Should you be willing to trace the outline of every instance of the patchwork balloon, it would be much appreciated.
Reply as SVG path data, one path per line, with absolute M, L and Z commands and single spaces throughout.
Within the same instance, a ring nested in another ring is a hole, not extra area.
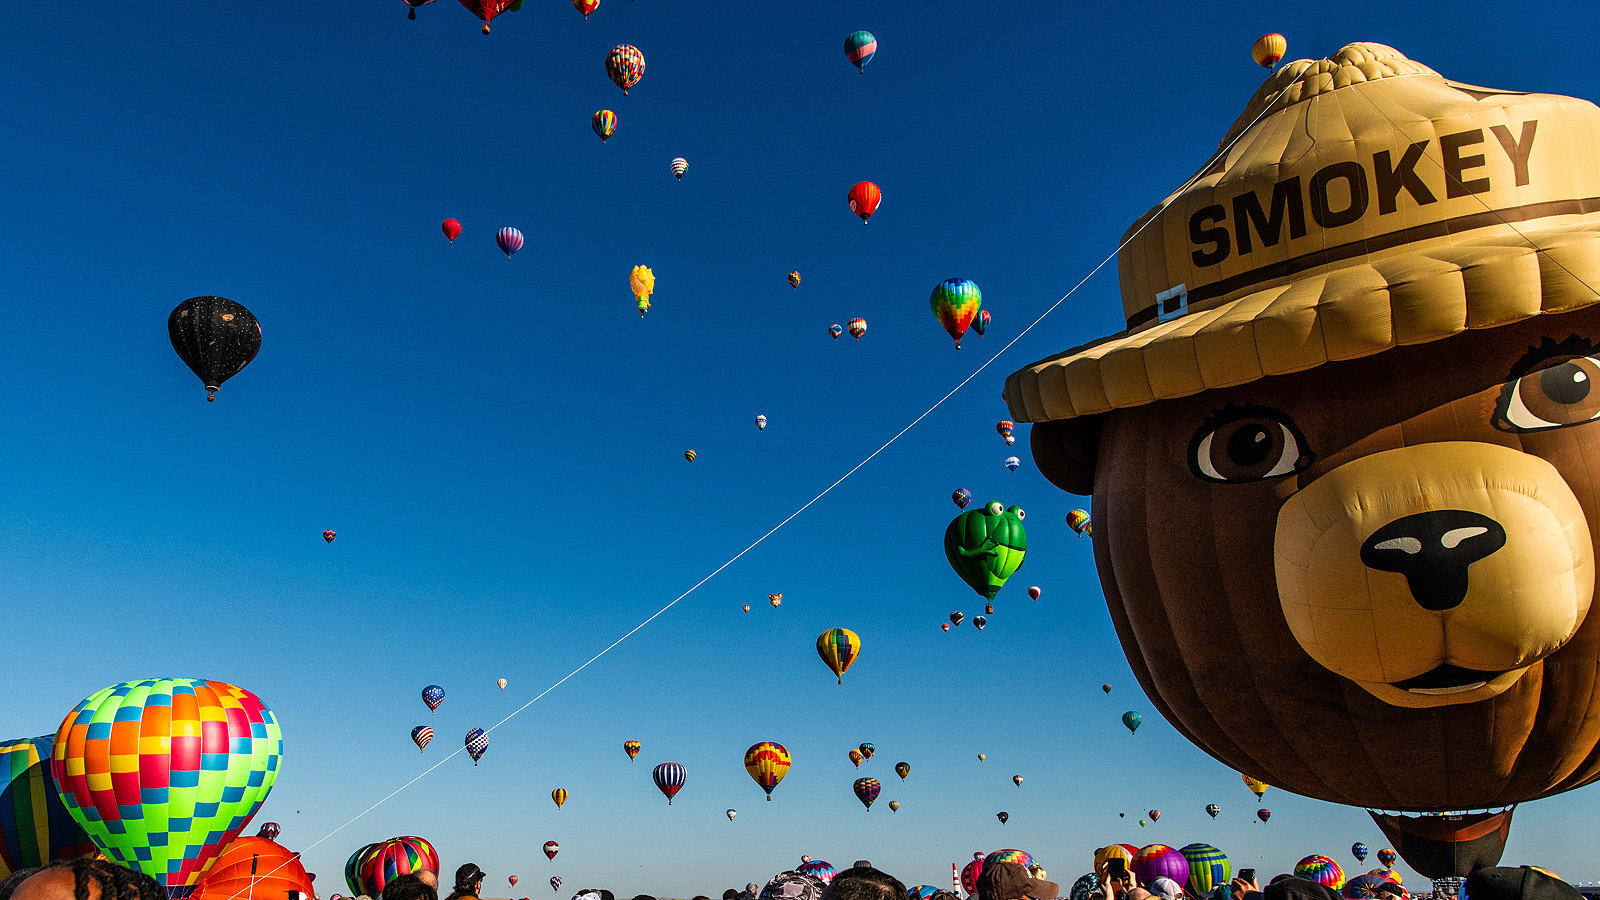
M 865 759 L 864 755 L 859 752 L 859 750 L 853 749 L 848 751 L 847 756 L 857 769 Z
M 1352 844 L 1351 851 L 1359 863 L 1365 861 L 1369 853 L 1368 847 L 1363 843 L 1358 841 Z
M 771 801 L 771 793 L 786 775 L 791 765 L 791 756 L 783 745 L 768 740 L 753 745 L 747 749 L 744 759 L 744 765 L 749 775 L 767 793 L 767 801 Z
M 106 688 L 81 701 L 62 721 L 52 749 L 51 770 L 65 808 L 110 861 L 152 876 L 172 898 L 189 897 L 204 871 L 247 825 L 275 783 L 282 756 L 281 729 L 272 711 L 252 692 L 223 682 L 184 678 L 163 678 L 126 682 Z
M 879 795 L 881 787 L 877 779 L 873 778 L 860 778 L 855 781 L 853 785 L 854 792 L 857 797 L 869 811 L 872 804 Z
M 427 840 L 416 836 L 399 836 L 372 845 L 358 861 L 357 872 L 360 888 L 357 892 L 374 898 L 379 897 L 389 882 L 402 875 L 428 871 L 437 875 L 440 863 L 437 851 Z
M 62 803 L 51 767 L 54 736 L 0 742 L 0 879 L 22 868 L 41 867 L 57 860 L 65 860 L 92 852 L 93 844 Z
M 635 46 L 621 43 L 610 50 L 605 60 L 605 69 L 609 78 L 627 95 L 631 87 L 636 85 L 643 75 L 645 68 L 645 61 L 640 50 Z
M 981 291 L 972 280 L 961 278 L 949 278 L 934 287 L 930 296 L 930 309 L 959 348 L 961 339 L 979 312 L 982 300 Z M 1001 432 L 1003 437 L 1010 437 L 1012 423 L 1008 421 L 1001 423 L 1006 427 Z
M 1030 854 L 1024 851 L 1016 849 L 1004 849 L 989 853 L 984 858 L 983 862 L 986 867 L 1003 862 L 1014 863 L 1025 868 L 1033 865 L 1034 861 Z

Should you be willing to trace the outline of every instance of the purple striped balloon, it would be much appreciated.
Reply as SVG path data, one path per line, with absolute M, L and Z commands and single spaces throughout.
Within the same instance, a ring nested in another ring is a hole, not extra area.
M 1129 866 L 1137 876 L 1140 884 L 1147 885 L 1159 877 L 1168 877 L 1181 886 L 1189 880 L 1189 864 L 1187 859 L 1179 850 L 1163 844 L 1151 844 L 1141 849 L 1133 858 Z
M 496 242 L 502 252 L 506 254 L 508 259 L 522 248 L 524 244 L 524 238 L 521 232 L 513 227 L 504 227 L 497 233 Z

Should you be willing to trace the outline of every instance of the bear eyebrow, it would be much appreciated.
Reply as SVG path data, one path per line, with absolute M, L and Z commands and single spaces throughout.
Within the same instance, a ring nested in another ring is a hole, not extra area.
M 1550 337 L 1544 337 L 1538 345 L 1530 347 L 1511 367 L 1507 381 L 1513 382 L 1553 361 L 1564 361 L 1575 358 L 1593 356 L 1600 352 L 1600 348 L 1590 339 L 1574 333 L 1558 342 Z
M 1240 404 L 1229 402 L 1219 408 L 1213 409 L 1212 413 L 1201 422 L 1200 429 L 1208 430 L 1239 419 L 1253 417 L 1263 417 L 1279 420 L 1287 419 L 1287 415 L 1278 409 L 1257 404 Z

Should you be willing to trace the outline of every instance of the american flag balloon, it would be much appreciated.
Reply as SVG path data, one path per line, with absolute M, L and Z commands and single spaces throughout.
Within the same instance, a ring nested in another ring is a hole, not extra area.
M 488 736 L 482 728 L 474 728 L 466 734 L 464 744 L 475 765 L 485 753 L 488 745 Z
M 414 728 L 411 733 L 412 740 L 416 743 L 419 748 L 419 752 L 423 751 L 428 743 L 434 738 L 434 732 L 432 728 L 428 726 L 422 725 Z

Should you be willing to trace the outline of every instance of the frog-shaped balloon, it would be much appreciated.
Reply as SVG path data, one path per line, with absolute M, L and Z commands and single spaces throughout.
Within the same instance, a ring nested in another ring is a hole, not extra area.
M 988 503 L 985 507 L 960 513 L 948 526 L 944 540 L 946 557 L 959 576 L 981 596 L 992 601 L 1006 581 L 1023 564 L 1027 546 L 1027 537 L 1023 522 L 1026 513 L 1017 505 L 1006 509 L 997 501 Z

